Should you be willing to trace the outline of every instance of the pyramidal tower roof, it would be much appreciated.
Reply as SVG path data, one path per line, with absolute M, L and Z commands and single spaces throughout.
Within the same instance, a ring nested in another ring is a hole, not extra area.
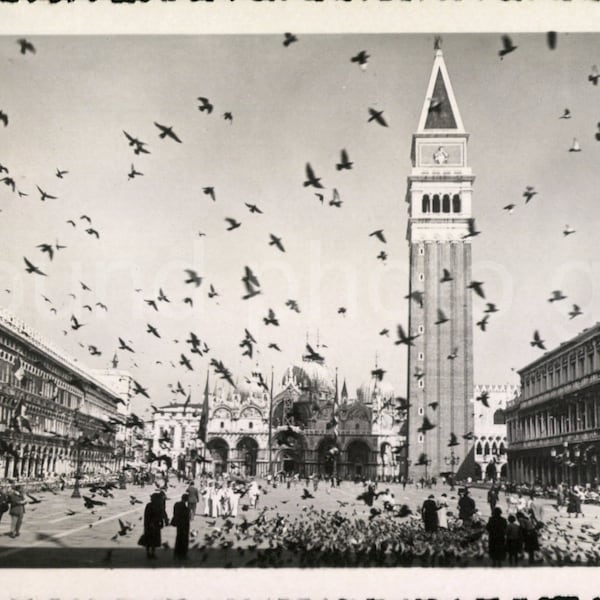
M 436 48 L 433 66 L 426 94 L 426 98 L 421 113 L 417 133 L 431 133 L 441 131 L 450 131 L 454 133 L 464 133 L 464 129 L 461 116 L 459 111 L 441 49 Z

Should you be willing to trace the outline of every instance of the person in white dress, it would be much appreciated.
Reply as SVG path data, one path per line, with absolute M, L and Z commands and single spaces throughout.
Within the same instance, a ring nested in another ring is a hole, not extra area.
M 257 508 L 259 495 L 260 495 L 260 489 L 256 481 L 254 479 L 250 484 L 248 491 L 249 496 L 252 509 L 253 508 Z
M 439 528 L 448 529 L 448 525 L 447 508 L 448 507 L 447 500 L 447 494 L 443 493 L 438 503 L 438 524 Z
M 202 494 L 204 502 L 204 506 L 203 515 L 206 517 L 210 515 L 212 511 L 212 506 L 214 491 L 214 485 L 212 481 L 213 480 L 209 480 L 205 489 L 203 490 Z

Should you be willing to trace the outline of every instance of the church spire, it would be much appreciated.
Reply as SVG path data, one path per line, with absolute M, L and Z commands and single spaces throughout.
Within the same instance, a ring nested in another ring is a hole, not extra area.
M 464 133 L 463 123 L 453 91 L 441 48 L 441 38 L 436 38 L 434 62 L 418 127 L 418 133 L 424 133 L 433 131 L 448 130 L 458 133 Z

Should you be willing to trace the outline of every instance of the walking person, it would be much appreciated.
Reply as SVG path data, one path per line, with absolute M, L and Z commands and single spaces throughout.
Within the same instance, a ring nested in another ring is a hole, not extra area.
M 176 527 L 176 537 L 174 551 L 174 558 L 179 559 L 183 559 L 187 558 L 189 543 L 191 512 L 188 504 L 189 500 L 188 494 L 184 493 L 180 501 L 174 504 L 173 511 L 173 517 L 171 521 L 171 525 Z
M 490 489 L 487 494 L 487 501 L 490 507 L 490 512 L 492 516 L 494 514 L 494 510 L 496 506 L 499 499 L 498 489 L 492 484 Z
M 160 493 L 156 492 L 151 495 L 150 502 L 146 505 L 144 513 L 144 532 L 137 544 L 145 546 L 147 558 L 156 558 L 155 549 L 160 546 L 162 542 L 161 537 L 161 530 L 164 524 L 164 506 L 162 497 Z
M 197 505 L 199 501 L 199 491 L 196 486 L 194 481 L 190 481 L 189 485 L 186 491 L 188 498 L 188 503 L 190 514 L 190 520 L 194 520 L 196 512 Z
M 488 552 L 493 566 L 500 567 L 505 559 L 506 555 L 506 539 L 507 521 L 502 516 L 502 511 L 500 507 L 494 507 L 492 514 L 486 526 L 488 533 Z
M 27 502 L 22 492 L 22 486 L 17 483 L 9 494 L 9 505 L 10 503 L 9 513 L 11 517 L 11 524 L 10 537 L 14 538 L 19 536 L 25 512 L 25 505 Z
M 438 512 L 438 506 L 432 493 L 424 502 L 421 509 L 421 513 L 425 530 L 426 532 L 433 533 L 437 531 L 439 525 Z

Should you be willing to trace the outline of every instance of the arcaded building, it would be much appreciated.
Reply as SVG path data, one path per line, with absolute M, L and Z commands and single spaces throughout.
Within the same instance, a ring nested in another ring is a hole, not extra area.
M 599 459 L 600 453 L 600 324 L 596 324 L 519 370 L 521 381 L 521 394 L 508 405 L 506 413 L 508 432 L 508 465 L 509 477 L 511 481 L 548 484 L 566 483 L 581 484 L 597 482 L 600 475 Z
M 54 473 L 67 475 L 76 473 L 78 465 L 81 473 L 102 474 L 120 469 L 125 463 L 127 451 L 123 429 L 127 414 L 119 410 L 119 405 L 128 402 L 116 391 L 41 337 L 38 333 L 4 309 L 0 309 L 0 468 L 0 479 L 45 477 Z

